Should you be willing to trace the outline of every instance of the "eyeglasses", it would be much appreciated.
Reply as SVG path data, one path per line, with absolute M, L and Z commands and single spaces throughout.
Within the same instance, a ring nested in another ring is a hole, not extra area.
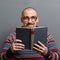
M 29 20 L 30 19 L 34 21 L 38 18 L 35 16 L 27 17 L 29 16 L 25 16 L 24 15 L 23 20 Z

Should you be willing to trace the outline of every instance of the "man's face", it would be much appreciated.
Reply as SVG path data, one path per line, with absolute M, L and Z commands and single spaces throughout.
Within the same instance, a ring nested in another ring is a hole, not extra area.
M 26 11 L 25 9 L 23 16 L 21 20 L 23 24 L 24 27 L 28 27 L 31 28 L 36 27 L 36 25 L 38 21 L 37 14 L 35 10 L 31 9 L 27 9 Z

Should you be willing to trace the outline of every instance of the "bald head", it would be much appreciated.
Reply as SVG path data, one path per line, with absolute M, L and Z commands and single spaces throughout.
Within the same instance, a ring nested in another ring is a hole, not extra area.
M 22 11 L 22 15 L 21 16 L 23 17 L 26 11 L 30 11 L 30 10 L 35 12 L 37 16 L 37 13 L 36 9 L 31 7 L 28 7 L 26 8 Z

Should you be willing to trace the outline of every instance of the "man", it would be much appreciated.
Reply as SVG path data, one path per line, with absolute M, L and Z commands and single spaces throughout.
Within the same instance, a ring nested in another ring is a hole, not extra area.
M 26 51 L 25 46 L 26 45 L 22 44 L 22 40 L 16 39 L 16 31 L 14 31 L 14 32 L 10 34 L 7 38 L 5 42 L 5 45 L 3 49 L 2 50 L 1 55 L 1 59 L 0 60 L 60 60 L 60 54 L 56 46 L 55 41 L 52 35 L 48 32 L 47 33 L 47 38 L 48 42 L 47 40 L 47 46 L 46 46 L 39 41 L 37 42 L 39 43 L 35 43 L 33 49 L 34 50 L 29 50 L 27 49 Z M 29 7 L 25 8 L 22 12 L 21 19 L 22 24 L 23 23 L 22 27 L 25 27 L 32 28 L 37 26 L 37 24 L 39 21 L 36 10 L 35 9 L 31 7 Z M 19 51 L 19 52 L 18 53 L 18 51 Z

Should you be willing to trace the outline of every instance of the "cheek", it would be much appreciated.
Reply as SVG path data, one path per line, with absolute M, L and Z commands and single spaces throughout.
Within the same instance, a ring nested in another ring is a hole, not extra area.
M 23 23 L 27 24 L 29 22 L 26 20 L 24 20 Z
M 36 21 L 32 21 L 33 24 L 36 24 Z

